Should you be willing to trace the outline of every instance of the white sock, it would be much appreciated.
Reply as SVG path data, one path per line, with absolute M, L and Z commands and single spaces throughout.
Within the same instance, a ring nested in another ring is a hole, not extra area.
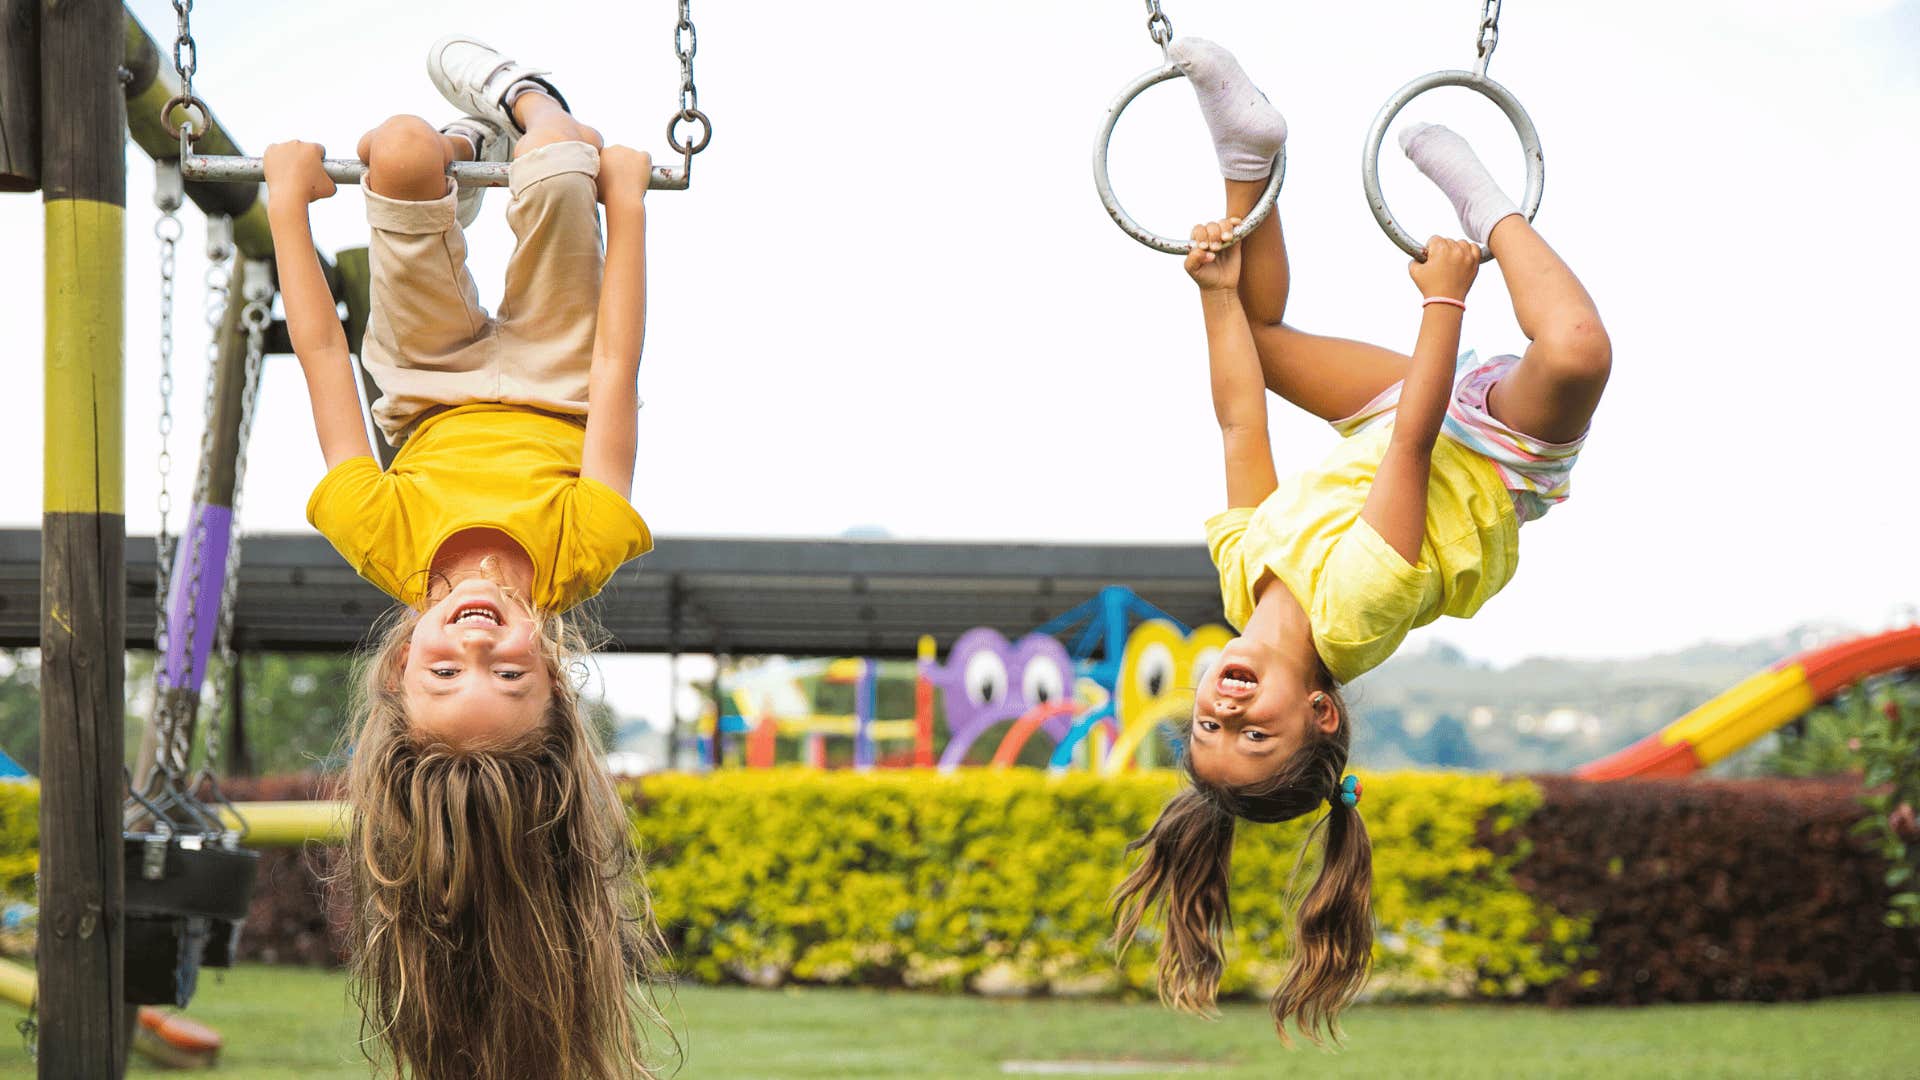
M 502 105 L 510 114 L 515 102 L 524 94 L 529 92 L 538 93 L 551 97 L 555 96 L 552 90 L 542 82 L 532 79 L 524 78 L 518 80 L 509 86 L 502 98 Z
M 1434 182 L 1450 200 L 1468 237 L 1484 245 L 1495 225 L 1506 216 L 1519 212 L 1518 207 L 1499 187 L 1463 137 L 1441 125 L 1414 123 L 1403 130 L 1398 137 L 1400 146 L 1421 172 Z
M 1286 120 L 1251 81 L 1229 50 L 1204 39 L 1185 37 L 1172 41 L 1168 54 L 1192 84 L 1212 138 L 1221 170 L 1227 180 L 1256 181 L 1266 178 L 1287 134 Z

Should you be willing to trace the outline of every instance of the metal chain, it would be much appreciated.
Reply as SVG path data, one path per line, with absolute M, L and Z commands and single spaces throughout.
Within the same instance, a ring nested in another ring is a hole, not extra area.
M 211 127 L 211 115 L 206 105 L 193 92 L 193 79 L 198 67 L 197 43 L 191 31 L 192 0 L 171 0 L 177 19 L 177 30 L 172 52 L 174 69 L 181 83 L 181 91 L 161 106 L 161 122 L 171 136 L 181 138 L 183 145 L 191 143 Z M 190 110 L 182 123 L 177 125 L 172 121 L 175 108 Z M 192 111 L 198 110 L 197 120 Z
M 185 97 L 193 97 L 192 79 L 197 70 L 197 43 L 192 34 L 190 21 L 194 0 L 171 0 L 177 17 L 177 32 L 172 54 L 174 68 L 181 81 L 182 87 L 181 94 Z
M 694 75 L 694 58 L 697 52 L 697 34 L 691 15 L 691 0 L 679 0 L 677 22 L 674 34 L 674 46 L 681 67 L 680 108 L 670 120 L 667 135 L 669 144 L 683 155 L 690 170 L 692 156 L 704 150 L 710 141 L 712 132 L 711 121 L 698 107 L 698 95 Z M 689 137 L 683 140 L 678 133 L 679 126 L 684 123 L 700 125 L 701 132 L 697 141 Z
M 268 264 L 263 261 L 251 261 L 244 267 L 242 291 L 245 303 L 241 318 L 247 334 L 247 350 L 243 372 L 242 402 L 237 435 L 229 546 L 221 594 L 215 647 L 220 666 L 219 679 L 209 679 L 206 700 L 210 703 L 203 725 L 204 772 L 211 778 L 219 767 L 222 727 L 227 708 L 226 687 L 236 661 L 231 639 L 235 614 L 241 541 L 240 515 L 250 440 L 264 352 L 265 333 L 271 322 L 271 304 L 273 293 Z
M 1145 0 L 1146 8 L 1148 12 L 1147 27 L 1151 38 L 1165 54 L 1173 37 L 1173 27 L 1171 21 L 1162 10 L 1158 0 Z
M 155 634 L 156 654 L 164 660 L 168 646 L 167 623 L 167 598 L 174 547 L 169 529 L 172 498 L 169 485 L 172 465 L 170 438 L 174 424 L 172 412 L 174 336 L 173 319 L 177 243 L 184 231 L 177 213 L 184 200 L 178 159 L 156 161 L 155 203 L 161 212 L 153 230 L 160 247 L 160 288 L 159 379 L 160 411 L 158 423 L 159 447 L 157 462 L 158 482 L 156 546 Z M 156 681 L 156 707 L 158 703 L 158 685 Z
M 199 601 L 208 535 L 204 510 L 211 481 L 213 429 L 220 330 L 230 298 L 230 272 L 227 265 L 233 254 L 231 218 L 208 218 L 205 318 L 209 329 L 206 386 L 198 468 L 195 482 L 190 533 L 181 538 L 190 545 L 185 600 L 184 652 L 190 665 L 197 646 Z M 186 721 L 163 697 L 161 707 L 163 712 L 161 768 L 177 782 L 187 774 L 190 749 Z M 159 673 L 164 678 L 167 656 L 159 657 Z
M 1483 0 L 1482 14 L 1477 33 L 1475 74 L 1484 78 L 1499 37 L 1499 23 L 1501 0 Z

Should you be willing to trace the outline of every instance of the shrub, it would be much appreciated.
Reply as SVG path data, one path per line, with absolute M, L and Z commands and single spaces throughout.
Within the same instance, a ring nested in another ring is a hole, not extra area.
M 636 787 L 637 822 L 659 915 L 682 969 L 700 981 L 832 982 L 1071 993 L 1152 986 L 1153 941 L 1147 933 L 1117 971 L 1104 941 L 1111 928 L 1106 897 L 1122 875 L 1124 844 L 1144 832 L 1178 783 L 1170 772 L 1103 778 L 1012 770 L 852 774 L 773 770 L 650 778 Z M 1369 778 L 1365 811 L 1375 846 L 1377 911 L 1382 924 L 1375 992 L 1510 995 L 1556 980 L 1577 956 L 1582 926 L 1543 908 L 1516 889 L 1506 869 L 1515 860 L 1475 844 L 1478 827 L 1508 831 L 1539 803 L 1532 784 L 1478 776 L 1401 773 Z M 1234 920 L 1223 990 L 1268 992 L 1284 974 L 1288 884 L 1307 822 L 1240 828 L 1233 873 Z
M 1556 1003 L 1803 999 L 1828 994 L 1910 990 L 1920 987 L 1920 942 L 1912 932 L 1886 927 L 1885 862 L 1849 833 L 1862 814 L 1858 784 L 1790 780 L 1720 781 L 1697 779 L 1593 783 L 1540 777 L 1544 805 L 1517 829 L 1485 836 L 1490 848 L 1522 855 L 1513 873 L 1520 886 L 1543 904 L 1588 917 L 1590 958 L 1574 977 L 1555 983 L 1543 996 Z

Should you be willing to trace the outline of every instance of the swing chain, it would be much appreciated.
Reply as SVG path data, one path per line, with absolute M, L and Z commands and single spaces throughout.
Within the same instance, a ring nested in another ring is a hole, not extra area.
M 1158 0 L 1145 0 L 1146 8 L 1148 12 L 1147 27 L 1151 38 L 1165 54 L 1173 37 L 1173 27 L 1169 17 L 1165 15 Z
M 1499 23 L 1501 0 L 1483 0 L 1483 10 L 1477 34 L 1475 74 L 1482 78 L 1486 77 L 1487 70 L 1499 38 Z
M 670 120 L 667 132 L 668 144 L 684 156 L 686 168 L 690 171 L 692 157 L 706 148 L 711 139 L 712 129 L 710 120 L 698 107 L 698 96 L 694 75 L 694 58 L 697 52 L 697 34 L 691 15 L 691 0 L 678 0 L 678 19 L 674 34 L 674 46 L 681 67 L 680 108 Z M 678 132 L 683 123 L 700 125 L 700 133 L 697 141 L 690 136 L 683 139 Z
M 170 135 L 181 138 L 184 144 L 196 140 L 211 126 L 210 109 L 194 94 L 193 79 L 198 67 L 197 43 L 191 31 L 191 16 L 194 0 L 171 0 L 177 19 L 177 30 L 172 52 L 174 69 L 181 82 L 181 91 L 161 107 L 161 122 Z M 172 118 L 176 108 L 188 110 L 188 115 L 177 125 Z M 198 111 L 197 121 L 192 110 Z
M 161 213 L 153 230 L 160 247 L 160 322 L 159 345 L 160 373 L 158 383 L 161 405 L 158 423 L 159 447 L 157 459 L 158 485 L 156 545 L 155 638 L 157 656 L 164 657 L 167 651 L 167 599 L 173 549 L 169 526 L 172 498 L 169 485 L 172 463 L 170 438 L 174 425 L 172 412 L 174 337 L 173 317 L 176 271 L 176 246 L 184 231 L 177 213 L 184 202 L 179 160 L 167 159 L 156 162 L 155 202 Z
M 222 216 L 207 219 L 207 268 L 204 279 L 206 289 L 204 312 L 209 334 L 207 349 L 208 371 L 198 469 L 188 527 L 190 534 L 183 532 L 181 539 L 189 545 L 182 676 L 190 675 L 199 634 L 199 600 L 206 546 L 210 540 L 205 511 L 211 476 L 213 429 L 212 422 L 216 399 L 214 375 L 218 367 L 219 331 L 230 296 L 230 272 L 227 265 L 233 256 L 232 219 Z M 156 710 L 161 719 L 159 767 L 176 786 L 187 774 L 191 747 L 179 696 L 166 692 L 173 689 L 169 675 L 170 650 L 156 658 Z
M 240 417 L 238 426 L 231 507 L 233 525 L 222 587 L 215 650 L 220 666 L 219 679 L 208 678 L 208 713 L 203 728 L 203 775 L 211 784 L 216 797 L 221 801 L 216 776 L 221 746 L 221 729 L 228 710 L 239 706 L 227 700 L 227 685 L 237 661 L 232 643 L 240 559 L 241 532 L 239 526 L 250 439 L 264 354 L 265 334 L 270 325 L 273 290 L 268 262 L 250 259 L 243 268 L 242 293 L 244 300 L 241 319 L 247 335 Z
M 182 96 L 192 97 L 192 79 L 197 70 L 197 43 L 192 34 L 190 22 L 194 0 L 171 0 L 177 17 L 177 32 L 172 54 L 174 67 L 182 82 Z

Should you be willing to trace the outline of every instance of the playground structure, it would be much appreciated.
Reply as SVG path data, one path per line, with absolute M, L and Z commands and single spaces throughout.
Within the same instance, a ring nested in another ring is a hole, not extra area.
M 1908 627 L 1815 648 L 1784 659 L 1624 749 L 1577 769 L 1574 776 L 1594 780 L 1684 776 L 1709 766 L 1806 713 L 1844 689 L 1868 678 L 1920 667 L 1920 627 Z
M 46 407 L 40 610 L 42 793 L 38 982 L 25 996 L 41 1014 L 29 1031 L 43 1076 L 121 1076 L 131 1034 L 126 1005 L 187 1004 L 200 967 L 231 963 L 258 856 L 240 845 L 248 823 L 219 792 L 219 708 L 209 710 L 204 761 L 197 774 L 187 768 L 212 659 L 218 654 L 229 673 L 245 449 L 262 358 L 286 347 L 286 333 L 271 319 L 275 287 L 259 160 L 246 158 L 192 86 L 201 56 L 191 28 L 192 0 L 173 0 L 178 22 L 167 73 L 159 46 L 118 0 L 0 5 L 0 190 L 44 193 Z M 123 455 L 125 134 L 155 161 L 161 252 L 161 432 L 155 700 L 133 773 L 123 782 L 123 654 L 127 634 Z M 177 212 L 189 198 L 207 214 L 210 306 L 218 323 L 209 367 L 208 414 L 191 508 L 177 549 L 167 535 L 174 258 L 182 232 Z M 683 189 L 712 132 L 693 85 L 694 32 L 687 0 L 681 0 L 674 41 L 683 80 L 667 135 L 686 163 L 656 172 L 650 186 Z M 328 284 L 344 307 L 349 350 L 357 356 L 368 314 L 366 250 L 320 261 Z M 497 184 L 499 176 L 456 174 L 458 184 Z M 360 372 L 368 407 L 379 394 Z M 119 822 L 110 811 L 126 792 Z M 392 453 L 377 439 L 383 467 Z
M 1052 744 L 1047 763 L 1054 771 L 1084 766 L 1106 774 L 1156 760 L 1152 731 L 1191 707 L 1191 692 L 1232 632 L 1215 624 L 1193 630 L 1123 586 L 1108 586 L 1092 598 L 1012 641 L 993 627 L 975 627 L 957 636 L 942 663 L 932 637 L 923 637 L 912 673 L 915 706 L 912 717 L 882 718 L 877 711 L 882 662 L 864 658 L 788 663 L 721 676 L 716 701 L 733 706 L 730 712 L 711 707 L 698 725 L 700 760 L 714 762 L 713 732 L 742 737 L 747 767 L 774 765 L 778 736 L 804 736 L 807 763 L 824 767 L 826 737 L 851 737 L 854 768 L 900 765 L 953 769 L 979 758 L 983 738 L 1005 726 L 987 761 L 998 768 L 1014 765 L 1037 732 Z M 817 714 L 803 679 L 854 685 L 854 706 L 851 714 Z M 875 748 L 879 742 L 911 743 L 911 751 L 883 758 Z M 936 754 L 936 731 L 943 729 L 947 740 Z M 936 700 L 945 723 L 935 724 Z

